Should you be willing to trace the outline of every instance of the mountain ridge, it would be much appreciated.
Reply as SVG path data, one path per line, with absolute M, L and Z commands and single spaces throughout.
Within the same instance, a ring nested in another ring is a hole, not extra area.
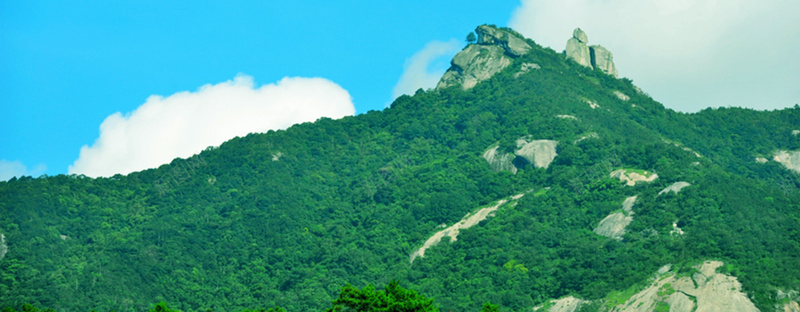
M 767 112 L 735 108 L 707 109 L 695 114 L 679 113 L 665 108 L 634 86 L 632 82 L 583 66 L 526 38 L 531 50 L 466 90 L 459 84 L 399 97 L 388 109 L 335 120 L 325 118 L 281 130 L 235 138 L 192 157 L 128 175 L 94 179 L 79 176 L 27 177 L 0 183 L 0 232 L 8 249 L 0 264 L 0 306 L 29 302 L 60 309 L 90 309 L 145 310 L 152 300 L 168 300 L 184 310 L 229 310 L 278 305 L 294 310 L 318 310 L 328 305 L 343 284 L 383 283 L 398 277 L 429 296 L 442 308 L 477 310 L 488 300 L 506 309 L 526 309 L 569 295 L 597 301 L 645 281 L 667 263 L 689 269 L 696 261 L 723 260 L 761 311 L 775 308 L 777 291 L 800 290 L 798 216 L 800 197 L 793 174 L 776 161 L 757 163 L 753 158 L 800 149 L 800 141 L 792 132 L 800 122 L 800 107 Z M 529 190 L 537 190 L 494 212 L 495 216 L 459 231 L 458 240 L 430 247 L 410 265 L 408 257 L 444 224 L 455 224 L 474 209 Z M 521 138 L 554 141 L 555 155 L 546 167 L 512 160 L 516 173 L 494 170 L 482 155 L 490 148 L 515 157 Z M 639 196 L 631 210 L 635 216 L 618 239 L 595 234 L 594 228 L 631 196 Z M 628 186 L 610 174 L 619 169 L 634 173 L 655 172 L 659 177 L 652 182 Z M 658 196 L 660 191 L 681 180 L 693 186 Z M 669 234 L 677 227 L 685 233 L 679 236 Z

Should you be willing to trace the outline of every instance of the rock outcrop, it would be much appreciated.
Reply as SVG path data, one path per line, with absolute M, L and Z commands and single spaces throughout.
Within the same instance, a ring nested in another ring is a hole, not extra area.
M 588 45 L 588 37 L 580 28 L 576 28 L 573 32 L 573 37 L 568 40 L 565 51 L 568 58 L 573 60 L 577 63 L 584 66 L 589 67 L 593 67 L 591 60 L 591 55 Z
M 696 266 L 698 272 L 691 276 L 678 277 L 675 273 L 669 272 L 657 277 L 649 287 L 634 295 L 623 304 L 611 309 L 611 311 L 624 311 L 628 312 L 643 311 L 654 311 L 658 306 L 665 311 L 691 312 L 730 311 L 754 312 L 758 310 L 755 306 L 741 290 L 741 285 L 735 277 L 716 272 L 717 268 L 724 264 L 718 261 L 706 261 L 700 265 Z
M 789 312 L 800 312 L 800 304 L 797 302 L 800 302 L 800 292 L 792 290 L 785 292 L 781 290 L 777 290 L 776 300 L 779 302 L 776 306 L 776 311 Z
M 520 35 L 515 32 L 499 29 L 495 27 L 486 25 L 480 25 L 475 31 L 477 34 L 477 44 L 482 45 L 496 45 L 501 46 L 510 56 L 518 57 L 526 54 L 530 51 L 531 47 Z
M 529 163 L 536 168 L 547 168 L 557 155 L 556 147 L 559 142 L 551 140 L 532 140 L 530 136 L 520 138 L 516 140 L 516 148 L 513 153 L 501 153 L 499 144 L 495 144 L 488 148 L 481 156 L 486 159 L 493 171 L 508 171 L 515 173 Z
M 461 230 L 469 228 L 484 220 L 489 216 L 493 216 L 493 213 L 504 204 L 512 200 L 512 204 L 516 204 L 516 201 L 525 195 L 524 193 L 513 196 L 509 198 L 498 201 L 494 206 L 482 208 L 471 214 L 468 214 L 459 221 L 451 226 L 437 232 L 433 235 L 419 248 L 410 255 L 410 261 L 412 264 L 416 257 L 424 257 L 425 251 L 429 248 L 439 244 L 445 236 L 450 237 L 451 241 L 456 241 L 457 237 Z
M 0 260 L 2 260 L 5 256 L 8 250 L 8 248 L 5 240 L 5 236 L 4 234 L 0 234 Z
M 489 163 L 492 170 L 495 171 L 509 171 L 513 173 L 517 173 L 517 168 L 513 162 L 516 156 L 512 154 L 508 153 L 500 153 L 498 145 L 494 145 L 484 152 L 482 156 Z
M 524 159 L 535 167 L 538 168 L 547 168 L 557 155 L 556 151 L 557 141 L 549 140 L 535 140 L 529 141 L 531 138 L 521 138 L 516 141 L 517 149 L 514 154 Z
M 690 183 L 682 181 L 680 181 L 672 184 L 659 192 L 658 195 L 661 195 L 670 192 L 679 193 L 682 189 L 691 185 Z
M 567 42 L 565 51 L 567 58 L 574 60 L 578 64 L 600 70 L 605 73 L 617 77 L 618 72 L 613 61 L 613 54 L 607 49 L 599 45 L 588 46 L 588 36 L 580 28 L 576 28 L 573 32 L 573 36 Z
M 593 68 L 598 69 L 605 73 L 616 77 L 618 76 L 618 72 L 613 61 L 613 56 L 612 52 L 603 47 L 599 45 L 589 47 L 591 55 L 591 61 Z
M 794 151 L 788 151 L 783 150 L 777 151 L 774 155 L 773 160 L 780 163 L 785 167 L 790 170 L 800 173 L 800 150 Z
M 627 186 L 633 186 L 640 182 L 644 182 L 648 183 L 653 181 L 658 178 L 657 174 L 652 172 L 644 171 L 637 172 L 638 170 L 620 169 L 614 171 L 610 173 L 610 177 L 616 177 L 622 182 L 626 183 Z
M 529 52 L 532 48 L 525 39 L 515 32 L 501 29 L 491 26 L 483 25 L 474 30 L 477 34 L 477 44 L 471 44 L 456 55 L 451 62 L 451 66 L 441 78 L 436 88 L 441 89 L 456 85 L 460 85 L 465 90 L 472 88 L 480 82 L 490 78 L 510 65 L 514 59 Z
M 541 305 L 533 308 L 533 311 L 550 312 L 575 312 L 580 311 L 580 308 L 590 302 L 582 299 L 576 298 L 572 296 L 568 296 L 560 299 L 554 300 L 549 301 L 546 305 Z M 545 309 L 542 309 L 546 306 L 549 306 Z
M 633 196 L 625 199 L 622 205 L 622 211 L 613 213 L 602 220 L 594 230 L 596 234 L 607 237 L 621 240 L 625 233 L 626 226 L 633 220 L 633 213 L 632 208 L 638 196 Z

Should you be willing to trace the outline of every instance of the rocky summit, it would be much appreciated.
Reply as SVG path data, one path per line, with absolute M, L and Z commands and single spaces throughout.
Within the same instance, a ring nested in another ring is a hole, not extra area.
M 488 79 L 511 64 L 514 59 L 526 54 L 531 50 L 531 45 L 519 34 L 509 29 L 501 29 L 494 26 L 482 25 L 475 29 L 477 36 L 477 43 L 469 45 L 455 56 L 451 62 L 451 66 L 442 77 L 437 85 L 436 89 L 442 89 L 450 86 L 459 85 L 465 90 L 472 88 L 480 82 Z
M 576 28 L 573 32 L 573 37 L 568 40 L 565 51 L 566 56 L 581 65 L 592 68 L 598 69 L 607 74 L 618 77 L 618 72 L 613 61 L 613 53 L 607 49 L 599 45 L 588 46 L 588 36 L 580 28 Z

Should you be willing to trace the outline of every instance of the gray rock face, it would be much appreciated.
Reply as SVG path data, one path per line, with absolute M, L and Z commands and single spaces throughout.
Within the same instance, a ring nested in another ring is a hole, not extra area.
M 588 36 L 580 28 L 576 28 L 573 32 L 573 37 L 568 40 L 565 51 L 567 57 L 584 66 L 592 68 L 599 69 L 605 73 L 617 77 L 618 72 L 613 61 L 613 54 L 608 50 L 600 45 L 588 46 Z
M 509 171 L 513 173 L 517 172 L 516 166 L 514 166 L 513 161 L 515 157 L 514 155 L 507 153 L 503 153 L 499 152 L 499 146 L 495 145 L 484 152 L 482 156 L 486 159 L 490 166 L 493 171 Z
M 595 69 L 599 69 L 605 73 L 612 76 L 616 77 L 618 76 L 618 72 L 613 62 L 613 55 L 610 51 L 603 47 L 599 45 L 589 46 L 591 57 L 591 64 Z
M 612 308 L 610 311 L 653 311 L 661 303 L 669 305 L 669 311 L 701 312 L 724 311 L 759 311 L 743 292 L 737 278 L 716 272 L 716 269 L 724 263 L 717 261 L 706 261 L 702 264 L 695 267 L 700 271 L 691 277 L 687 276 L 680 277 L 671 272 L 654 280 L 651 286 L 634 295 L 623 304 Z
M 5 236 L 4 234 L 0 234 L 0 260 L 2 260 L 5 256 L 8 250 L 8 248 L 5 241 Z
M 498 144 L 493 145 L 482 154 L 483 158 L 486 159 L 493 171 L 508 171 L 515 173 L 522 167 L 517 167 L 517 164 L 522 164 L 526 161 L 537 168 L 547 168 L 557 155 L 556 148 L 558 142 L 551 140 L 532 140 L 530 136 L 518 139 L 516 142 L 517 147 L 513 153 L 500 153 Z
M 516 141 L 517 149 L 514 154 L 525 159 L 526 160 L 537 168 L 547 168 L 557 155 L 556 151 L 557 141 L 549 140 L 537 140 L 529 141 L 525 138 L 521 138 Z
M 623 211 L 614 213 L 611 214 L 602 220 L 594 230 L 596 234 L 603 236 L 620 240 L 623 236 L 625 234 L 627 225 L 633 220 L 633 213 L 632 208 L 638 196 L 633 196 L 625 199 L 623 203 Z
M 661 195 L 670 192 L 679 193 L 682 189 L 691 185 L 690 183 L 682 181 L 680 181 L 672 184 L 659 192 L 658 195 Z
M 579 311 L 581 307 L 591 302 L 584 300 L 572 296 L 568 296 L 557 300 L 551 300 L 549 303 L 550 307 L 545 310 L 540 311 L 553 312 L 575 312 Z M 537 306 L 539 307 L 534 307 L 534 311 L 538 311 L 544 306 Z
M 573 38 L 577 39 L 579 41 L 584 44 L 588 44 L 588 37 L 585 32 L 583 32 L 580 28 L 576 28 L 573 32 Z
M 800 150 L 792 151 L 785 151 L 781 150 L 776 152 L 773 158 L 773 160 L 780 163 L 785 167 L 790 170 L 800 173 Z
M 512 56 L 517 57 L 527 54 L 531 48 L 524 39 L 515 33 L 485 25 L 480 25 L 475 31 L 478 36 L 477 43 L 480 45 L 500 45 L 506 52 Z
M 590 51 L 587 45 L 579 40 L 580 39 L 572 38 L 567 41 L 566 52 L 567 58 L 571 59 L 583 66 L 592 67 L 591 62 L 591 56 Z
M 441 78 L 436 88 L 441 89 L 456 85 L 460 85 L 465 90 L 472 88 L 480 82 L 488 79 L 511 64 L 513 59 L 529 52 L 531 47 L 523 38 L 514 32 L 503 30 L 490 26 L 482 25 L 475 30 L 478 36 L 476 44 L 471 44 L 455 56 L 451 62 L 451 67 Z

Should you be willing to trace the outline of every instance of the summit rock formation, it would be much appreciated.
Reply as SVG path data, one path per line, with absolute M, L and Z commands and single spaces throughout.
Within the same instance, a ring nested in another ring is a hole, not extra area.
M 591 68 L 598 69 L 607 74 L 618 77 L 618 72 L 613 61 L 613 53 L 607 49 L 599 45 L 588 46 L 588 36 L 580 28 L 576 28 L 573 32 L 573 36 L 567 42 L 565 51 L 567 58 L 574 60 L 578 64 Z
M 451 62 L 451 66 L 441 78 L 436 88 L 441 89 L 456 85 L 460 85 L 465 90 L 472 88 L 480 82 L 488 79 L 511 64 L 514 58 L 527 54 L 532 48 L 523 37 L 515 32 L 487 25 L 481 25 L 474 31 L 477 35 L 477 44 L 471 44 L 456 55 Z

